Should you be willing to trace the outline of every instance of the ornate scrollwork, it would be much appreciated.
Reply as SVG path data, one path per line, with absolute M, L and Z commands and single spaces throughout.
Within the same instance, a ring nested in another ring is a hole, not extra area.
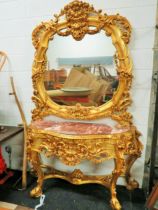
M 90 114 L 90 110 L 93 108 L 89 107 L 84 107 L 80 105 L 82 104 L 76 104 L 76 106 L 66 107 L 61 108 L 61 112 L 63 108 L 67 108 L 67 111 L 69 115 L 73 118 L 84 119 L 86 119 L 86 116 Z
M 60 18 L 61 16 L 65 16 L 65 18 L 67 21 L 67 30 L 63 32 L 60 30 L 57 31 L 57 34 L 63 36 L 67 36 L 71 34 L 75 40 L 79 41 L 80 40 L 86 35 L 84 34 L 93 34 L 99 32 L 100 30 L 104 25 L 104 23 L 102 22 L 95 27 L 95 29 L 91 30 L 88 23 L 88 18 L 94 16 L 94 17 L 98 16 L 98 18 L 101 17 L 100 12 L 101 14 L 101 10 L 99 11 L 94 10 L 94 7 L 89 5 L 88 3 L 82 1 L 78 1 L 76 0 L 69 4 L 64 7 L 64 8 L 59 15 L 55 15 L 56 19 L 55 22 L 58 23 L 60 22 Z
M 35 120 L 42 119 L 43 115 L 49 115 L 50 109 L 50 107 L 39 98 L 35 96 L 33 96 L 32 99 L 33 102 L 35 103 L 36 107 L 32 112 L 32 119 Z
M 36 27 L 32 33 L 32 42 L 36 50 L 37 49 L 38 49 L 40 42 L 40 40 L 41 34 L 45 32 L 46 28 L 44 23 L 42 23 L 37 27 Z
M 73 166 L 78 164 L 82 161 L 86 159 L 91 161 L 95 163 L 100 163 L 106 160 L 116 157 L 115 147 L 122 150 L 128 154 L 135 154 L 139 152 L 141 148 L 138 148 L 137 142 L 132 140 L 134 137 L 131 131 L 122 134 L 108 135 L 101 135 L 75 136 L 67 136 L 55 133 L 44 131 L 40 130 L 30 129 L 29 132 L 30 140 L 35 138 L 41 140 L 40 144 L 37 144 L 37 149 L 33 144 L 34 150 L 45 151 L 45 155 L 48 157 L 54 156 L 58 157 L 61 161 L 67 165 Z
M 109 24 L 113 25 L 117 25 L 122 33 L 121 39 L 122 38 L 126 44 L 128 44 L 130 40 L 131 32 L 132 31 L 131 26 L 128 20 L 124 17 L 123 17 L 118 14 L 117 15 L 113 15 L 107 16 L 106 23 Z
M 44 22 L 39 25 L 33 32 L 32 37 L 33 43 L 36 49 L 35 58 L 33 65 L 33 82 L 34 94 L 36 98 L 32 98 L 36 106 L 35 110 L 33 112 L 33 119 L 37 119 L 37 113 L 42 117 L 53 114 L 61 117 L 73 119 L 94 119 L 107 116 L 107 117 L 111 117 L 119 111 L 119 115 L 123 115 L 127 108 L 131 103 L 129 92 L 131 86 L 132 76 L 131 72 L 132 68 L 132 63 L 126 45 L 129 41 L 131 32 L 131 28 L 130 24 L 127 19 L 119 15 L 112 15 L 102 14 L 101 10 L 97 11 L 91 6 L 87 3 L 80 1 L 75 0 L 66 6 L 61 11 L 59 15 L 55 15 L 55 20 L 51 20 L 48 22 Z M 120 88 L 116 92 L 113 97 L 110 103 L 104 105 L 100 107 L 83 107 L 78 105 L 70 107 L 60 106 L 55 103 L 48 97 L 43 84 L 43 75 L 46 70 L 47 61 L 46 56 L 46 51 L 48 47 L 48 44 L 55 34 L 62 36 L 72 35 L 74 39 L 79 40 L 83 39 L 86 34 L 94 34 L 99 32 L 100 30 L 104 30 L 107 35 L 111 37 L 114 44 L 116 48 L 116 54 L 115 59 L 117 67 L 117 71 L 120 79 Z M 47 109 L 43 110 L 43 105 L 38 106 L 38 101 L 42 104 L 46 104 Z M 64 22 L 60 19 L 64 17 Z
M 111 149 L 110 151 L 110 146 L 106 147 L 105 146 L 105 145 L 101 139 L 97 139 L 97 142 L 92 143 L 90 139 L 82 139 L 82 136 L 81 138 L 76 140 L 71 139 L 70 138 L 68 142 L 67 139 L 59 137 L 53 137 L 54 141 L 52 141 L 52 136 L 47 135 L 47 139 L 51 139 L 51 143 L 49 140 L 44 140 L 44 141 L 41 145 L 41 149 L 42 151 L 45 147 L 46 148 L 45 155 L 48 157 L 54 156 L 58 157 L 61 161 L 67 165 L 73 166 L 78 164 L 82 161 L 86 159 L 90 160 L 95 163 L 99 163 L 104 161 L 105 160 L 112 158 L 116 155 L 115 154 L 111 145 Z
M 122 95 L 122 97 L 120 101 L 115 105 L 113 111 L 116 112 L 121 112 L 125 113 L 127 109 L 129 106 L 130 104 L 131 106 L 132 100 L 131 99 L 128 91 L 125 91 Z M 124 115 L 125 114 L 121 115 L 124 116 Z M 131 117 L 130 119 L 132 119 Z

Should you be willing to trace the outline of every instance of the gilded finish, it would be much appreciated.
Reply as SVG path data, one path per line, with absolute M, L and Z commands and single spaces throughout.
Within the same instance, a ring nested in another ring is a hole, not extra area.
M 109 117 L 118 122 L 120 126 L 128 128 L 126 132 L 108 135 L 67 135 L 61 134 L 51 131 L 36 129 L 29 125 L 27 131 L 27 155 L 38 177 L 37 186 L 31 192 L 31 196 L 36 197 L 42 195 L 42 187 L 44 179 L 53 178 L 62 178 L 74 184 L 98 183 L 110 189 L 111 195 L 111 205 L 113 209 L 120 210 L 121 206 L 116 195 L 116 184 L 119 176 L 124 176 L 127 182 L 127 189 L 133 189 L 138 187 L 138 183 L 131 178 L 130 170 L 136 159 L 141 156 L 142 145 L 139 140 L 140 134 L 132 122 L 132 115 L 127 112 L 127 107 L 131 104 L 131 100 L 129 91 L 132 83 L 132 63 L 127 46 L 129 42 L 131 34 L 131 27 L 127 19 L 119 15 L 111 15 L 103 14 L 101 10 L 97 11 L 87 3 L 76 0 L 65 6 L 59 15 L 55 15 L 55 19 L 48 22 L 44 22 L 35 28 L 32 35 L 33 44 L 36 50 L 34 59 L 32 76 L 34 92 L 33 100 L 36 107 L 32 113 L 32 119 L 37 120 L 49 115 L 55 115 L 67 119 L 91 120 L 94 119 Z M 85 107 L 80 104 L 73 106 L 61 106 L 53 102 L 46 93 L 43 80 L 47 65 L 47 61 L 46 52 L 48 48 L 49 41 L 54 39 L 54 35 L 65 36 L 71 35 L 75 40 L 79 41 L 83 39 L 86 34 L 95 34 L 100 32 L 101 30 L 105 30 L 105 35 L 111 37 L 112 42 L 116 49 L 115 58 L 117 69 L 117 73 L 119 77 L 119 86 L 112 99 L 104 105 L 97 107 Z M 40 157 L 41 153 L 48 157 L 56 157 L 68 166 L 74 166 L 80 163 L 84 160 L 89 160 L 96 164 L 110 159 L 114 159 L 115 167 L 112 174 L 102 176 L 91 176 L 83 174 L 83 172 L 77 169 L 71 173 L 61 172 L 49 166 L 43 165 L 42 161 Z M 49 169 L 45 172 L 43 169 Z
M 119 176 L 125 177 L 127 184 L 127 188 L 131 190 L 138 187 L 137 181 L 131 179 L 130 170 L 134 162 L 141 154 L 142 146 L 138 139 L 138 134 L 134 126 L 128 131 L 123 133 L 110 135 L 83 135 L 85 136 L 73 135 L 74 136 L 68 135 L 68 136 L 50 131 L 47 131 L 36 129 L 29 127 L 28 132 L 28 158 L 37 174 L 38 178 L 37 185 L 31 192 L 31 197 L 39 197 L 42 193 L 42 187 L 44 179 L 53 178 L 59 178 L 64 179 L 74 184 L 79 185 L 79 184 L 96 183 L 100 184 L 110 189 L 111 193 L 111 205 L 113 209 L 121 209 L 121 206 L 116 196 L 116 183 Z M 61 160 L 65 164 L 70 166 L 74 166 L 86 159 L 95 163 L 100 163 L 109 159 L 114 159 L 115 164 L 115 168 L 111 174 L 103 176 L 92 176 L 84 175 L 81 171 L 77 169 L 70 173 L 63 172 L 56 170 L 49 166 L 44 166 L 40 158 L 41 153 L 48 157 L 56 157 Z M 43 172 L 42 168 L 48 168 L 48 173 Z
M 55 19 L 48 22 L 41 23 L 41 25 L 37 26 L 33 32 L 32 36 L 33 44 L 36 50 L 35 55 L 33 66 L 33 75 L 32 77 L 33 81 L 34 93 L 33 100 L 36 106 L 36 107 L 33 111 L 33 120 L 41 118 L 48 115 L 56 115 L 63 118 L 70 119 L 94 119 L 102 117 L 111 117 L 115 116 L 119 123 L 125 124 L 129 124 L 123 116 L 126 112 L 127 108 L 131 103 L 131 99 L 130 97 L 129 90 L 131 86 L 132 78 L 132 62 L 128 52 L 127 43 L 129 42 L 131 33 L 131 27 L 127 19 L 119 15 L 110 15 L 104 14 L 103 15 L 101 11 L 97 11 L 91 6 L 87 3 L 80 1 L 73 1 L 73 2 L 64 7 L 64 8 L 59 15 L 55 15 Z M 86 34 L 96 34 L 102 30 L 106 31 L 104 35 L 111 36 L 112 42 L 116 49 L 115 60 L 119 77 L 119 85 L 118 89 L 114 94 L 113 98 L 107 103 L 99 107 L 85 107 L 79 104 L 69 107 L 65 106 L 61 106 L 53 102 L 48 96 L 44 87 L 43 74 L 46 70 L 47 63 L 46 52 L 48 48 L 49 41 L 53 39 L 54 35 L 67 36 L 72 35 L 75 40 L 79 40 L 83 39 Z M 60 21 L 63 16 L 65 19 L 64 21 Z
M 65 164 L 70 166 L 74 166 L 80 163 L 86 159 L 91 161 L 94 163 L 100 163 L 104 161 L 109 159 L 116 158 L 116 154 L 115 147 L 123 151 L 126 156 L 126 154 L 139 155 L 140 152 L 138 147 L 137 149 L 138 141 L 135 137 L 135 130 L 131 128 L 131 130 L 120 134 L 104 135 L 67 135 L 56 133 L 55 132 L 36 129 L 31 128 L 28 130 L 30 142 L 33 141 L 27 149 L 34 150 L 38 152 L 44 151 L 45 157 L 51 157 L 53 156 L 58 158 Z

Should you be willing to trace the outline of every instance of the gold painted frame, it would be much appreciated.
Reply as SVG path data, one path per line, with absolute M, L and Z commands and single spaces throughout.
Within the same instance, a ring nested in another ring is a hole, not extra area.
M 131 32 L 131 26 L 127 19 L 119 15 L 112 15 L 102 14 L 101 10 L 97 11 L 87 3 L 76 0 L 66 6 L 61 11 L 59 15 L 55 15 L 55 20 L 51 20 L 47 22 L 42 23 L 34 29 L 32 36 L 33 44 L 36 50 L 32 71 L 33 71 L 33 77 L 32 75 L 34 92 L 33 100 L 36 106 L 36 107 L 33 111 L 32 119 L 34 120 L 42 118 L 48 115 L 55 115 L 62 118 L 71 119 L 90 120 L 105 117 L 110 117 L 118 121 L 122 124 L 129 125 L 131 122 L 131 115 L 127 112 L 127 108 L 131 103 L 129 91 L 132 80 L 132 62 L 128 51 L 127 44 L 129 43 Z M 79 104 L 72 106 L 61 106 L 53 102 L 48 95 L 44 87 L 43 76 L 46 70 L 47 62 L 46 52 L 48 48 L 49 41 L 53 39 L 54 35 L 65 36 L 72 35 L 74 39 L 78 41 L 84 38 L 85 34 L 95 34 L 101 31 L 99 30 L 104 30 L 107 36 L 111 36 L 112 42 L 116 49 L 115 60 L 117 68 L 117 73 L 119 76 L 119 85 L 118 89 L 114 94 L 112 100 L 101 106 L 97 107 L 85 107 Z M 61 17 L 66 19 L 61 21 Z

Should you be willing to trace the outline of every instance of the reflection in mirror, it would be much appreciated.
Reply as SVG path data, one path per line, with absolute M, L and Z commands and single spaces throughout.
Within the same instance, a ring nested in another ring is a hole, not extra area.
M 49 46 L 47 52 L 48 67 L 45 73 L 44 78 L 44 83 L 48 94 L 54 102 L 60 105 L 66 105 L 70 106 L 79 103 L 85 106 L 99 106 L 105 103 L 111 99 L 118 86 L 118 80 L 116 68 L 114 59 L 114 55 L 116 50 L 112 43 L 111 38 L 104 36 L 106 35 L 102 32 L 95 35 L 86 35 L 82 41 L 76 41 L 70 36 L 64 38 L 60 36 L 56 35 L 53 40 L 49 42 Z

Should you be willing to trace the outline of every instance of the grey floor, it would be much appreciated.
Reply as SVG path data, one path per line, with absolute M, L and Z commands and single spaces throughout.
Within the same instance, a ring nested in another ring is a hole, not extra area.
M 39 210 L 111 210 L 109 203 L 110 198 L 110 194 L 108 190 L 103 187 L 103 186 L 95 184 L 81 185 L 79 186 L 73 185 L 65 181 L 58 179 L 51 179 L 45 181 L 44 185 L 45 203 L 43 207 L 39 208 Z M 13 185 L 20 175 L 20 173 L 15 173 L 14 177 L 10 178 L 5 185 L 0 185 L 0 201 L 8 202 L 26 206 L 32 208 L 39 204 L 39 199 L 34 199 L 29 197 L 29 192 L 35 185 L 36 179 L 29 175 L 28 176 L 28 185 L 27 190 L 23 191 L 19 191 L 15 189 Z M 142 210 L 146 209 L 145 206 L 145 197 L 143 192 L 140 188 L 133 191 L 128 191 L 124 186 L 117 186 L 117 192 L 118 198 L 124 210 Z

